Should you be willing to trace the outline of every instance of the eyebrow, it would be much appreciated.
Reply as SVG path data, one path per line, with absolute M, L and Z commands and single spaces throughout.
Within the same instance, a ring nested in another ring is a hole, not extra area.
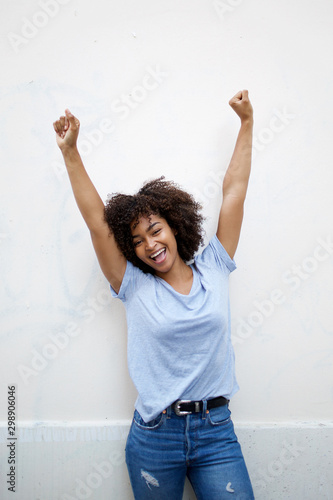
M 146 231 L 147 234 L 155 225 L 156 225 L 160 223 L 160 221 L 157 221 L 149 225 Z M 136 238 L 140 237 L 140 235 L 133 235 L 132 237 L 133 239 Z

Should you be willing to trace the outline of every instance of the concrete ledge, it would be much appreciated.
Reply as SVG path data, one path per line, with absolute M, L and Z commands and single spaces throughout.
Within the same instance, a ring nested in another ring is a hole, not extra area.
M 23 500 L 79 500 L 83 499 L 100 500 L 133 500 L 125 462 L 124 450 L 130 421 L 112 422 L 102 422 L 20 422 L 15 445 L 15 482 L 16 498 Z M 242 447 L 255 492 L 256 500 L 333 500 L 333 422 L 319 423 L 296 422 L 298 423 L 256 424 L 235 423 L 236 432 Z M 8 491 L 5 477 L 10 470 L 8 462 L 10 450 L 6 427 L 3 422 L 0 426 L 0 460 L 2 473 L 0 487 L 0 498 L 5 500 L 14 498 L 13 493 Z M 195 496 L 187 482 L 184 493 L 184 500 L 194 500 Z

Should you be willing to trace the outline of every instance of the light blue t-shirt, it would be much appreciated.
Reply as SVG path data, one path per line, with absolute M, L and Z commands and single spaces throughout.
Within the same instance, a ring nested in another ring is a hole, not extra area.
M 228 282 L 229 275 L 236 267 L 235 263 L 229 256 L 215 235 L 202 253 L 195 258 L 196 268 L 192 263 L 193 277 L 193 284 L 189 295 L 184 295 L 174 290 L 165 280 L 151 274 L 146 274 L 128 262 L 118 296 L 111 287 L 112 296 L 120 298 L 125 305 L 128 330 L 128 362 L 129 372 L 138 392 L 135 407 L 142 417 L 147 422 L 153 419 L 177 399 L 199 400 L 222 396 L 230 399 L 239 388 L 235 377 L 233 348 L 231 343 L 229 295 Z

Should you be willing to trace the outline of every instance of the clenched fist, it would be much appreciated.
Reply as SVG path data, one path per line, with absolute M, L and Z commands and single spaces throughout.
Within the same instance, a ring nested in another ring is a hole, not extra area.
M 57 143 L 60 149 L 63 150 L 67 148 L 75 148 L 79 132 L 80 123 L 78 119 L 67 109 L 65 111 L 65 116 L 61 116 L 58 120 L 53 123 L 53 126 L 56 133 L 56 137 Z
M 238 92 L 235 96 L 230 99 L 229 104 L 236 113 L 240 117 L 241 121 L 252 120 L 253 118 L 253 109 L 251 103 L 249 99 L 247 90 L 243 90 Z

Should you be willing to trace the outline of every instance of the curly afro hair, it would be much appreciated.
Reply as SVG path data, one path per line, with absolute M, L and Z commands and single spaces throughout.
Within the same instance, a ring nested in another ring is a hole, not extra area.
M 130 225 L 141 217 L 148 217 L 153 214 L 165 219 L 171 228 L 175 230 L 178 252 L 181 258 L 185 262 L 192 260 L 196 252 L 204 242 L 202 223 L 204 219 L 200 212 L 202 207 L 190 194 L 182 190 L 178 185 L 171 181 L 166 181 L 163 176 L 157 179 L 146 182 L 136 195 L 129 195 L 116 193 L 110 196 L 105 207 L 104 218 L 115 238 L 117 244 L 126 259 L 146 273 L 154 274 L 154 269 L 142 262 L 136 255 L 134 247 Z

